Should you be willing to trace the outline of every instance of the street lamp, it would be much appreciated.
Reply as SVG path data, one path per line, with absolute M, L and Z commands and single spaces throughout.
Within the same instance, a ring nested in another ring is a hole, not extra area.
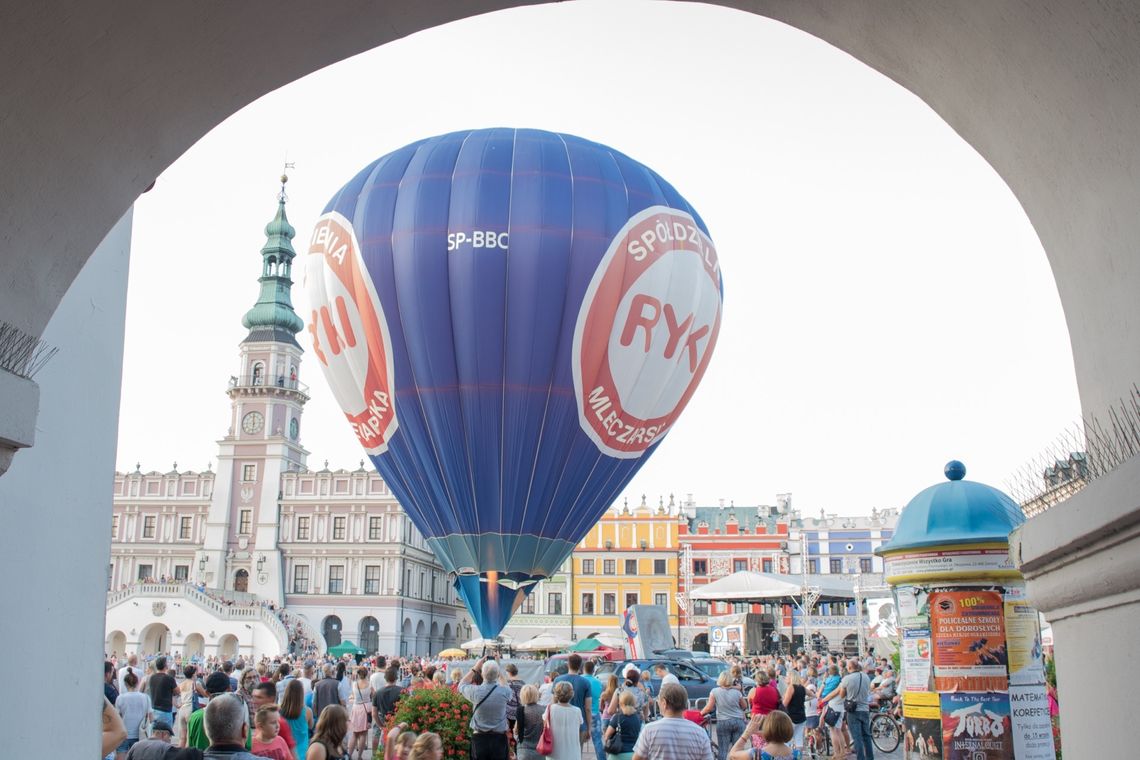
M 266 558 L 264 554 L 259 556 L 257 563 L 257 569 L 259 573 L 262 571 L 266 561 Z
M 207 562 L 207 558 L 204 556 L 200 558 L 198 565 L 200 572 L 204 572 Z

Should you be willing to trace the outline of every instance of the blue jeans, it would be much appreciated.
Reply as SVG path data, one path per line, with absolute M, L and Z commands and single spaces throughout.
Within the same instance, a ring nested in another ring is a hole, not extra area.
M 730 750 L 743 733 L 746 725 L 743 719 L 718 719 L 716 726 L 718 760 L 726 760 Z
M 869 711 L 846 712 L 846 718 L 854 747 L 858 760 L 874 760 L 873 747 L 870 726 L 870 720 L 871 716 Z
M 602 734 L 600 714 L 591 714 L 591 738 L 594 746 L 597 760 L 604 760 L 605 754 L 601 738 Z

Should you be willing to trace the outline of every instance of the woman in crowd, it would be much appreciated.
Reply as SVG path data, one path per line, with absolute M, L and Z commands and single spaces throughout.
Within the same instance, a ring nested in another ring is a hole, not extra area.
M 642 687 L 640 683 L 641 674 L 636 668 L 631 666 L 625 672 L 625 679 L 623 683 L 614 694 L 610 701 L 609 710 L 611 716 L 617 714 L 620 708 L 620 698 L 623 693 L 630 692 L 635 700 L 635 708 L 644 720 L 648 720 L 648 709 L 651 698 L 646 697 L 646 691 Z
M 837 757 L 845 757 L 848 749 L 843 725 L 844 699 L 836 693 L 841 683 L 838 665 L 832 663 L 828 668 L 828 674 L 821 691 L 821 703 L 826 704 L 823 717 L 823 721 L 829 728 L 831 734 L 833 750 L 833 755 Z
M 620 734 L 622 747 L 619 754 L 606 753 L 607 760 L 633 760 L 633 749 L 639 737 L 642 726 L 642 713 L 637 709 L 636 700 L 632 691 L 625 691 L 619 698 L 619 711 L 611 717 L 606 728 L 603 743 L 615 734 Z
M 384 760 L 408 760 L 417 737 L 415 733 L 408 730 L 408 723 L 399 723 L 389 732 L 384 747 Z
M 583 721 L 581 709 L 570 704 L 574 694 L 574 689 L 571 683 L 565 681 L 554 684 L 552 693 L 554 701 L 550 706 L 546 718 L 553 731 L 553 753 L 547 756 L 552 760 L 581 760 L 582 737 L 581 730 Z
M 364 760 L 367 749 L 367 743 L 368 725 L 371 714 L 373 691 L 370 685 L 367 667 L 359 667 L 356 672 L 356 680 L 351 691 L 351 712 L 349 722 L 349 729 L 352 735 L 349 745 L 348 752 L 350 759 L 359 750 L 361 760 Z
M 442 741 L 438 734 L 430 732 L 425 732 L 417 737 L 411 749 L 409 756 L 409 760 L 442 760 L 443 750 Z
M 516 750 L 517 760 L 542 760 L 543 756 L 539 755 L 537 751 L 537 745 L 542 733 L 545 708 L 538 704 L 538 688 L 531 684 L 526 684 L 519 692 L 519 704 L 515 717 L 515 727 L 517 746 Z
M 306 760 L 310 739 L 310 729 L 313 723 L 312 711 L 305 703 L 304 685 L 297 679 L 293 679 L 286 682 L 280 707 L 280 714 L 286 720 L 295 742 L 294 751 L 298 760 Z
M 779 710 L 775 710 L 764 716 L 754 715 L 744 732 L 731 749 L 729 756 L 731 760 L 800 760 L 801 750 L 787 746 L 794 734 L 793 723 L 787 714 Z M 764 738 L 763 749 L 757 749 L 750 746 L 752 735 L 758 735 Z M 832 755 L 840 759 L 846 755 Z
M 751 711 L 753 715 L 764 716 L 781 707 L 780 696 L 767 671 L 762 670 L 757 673 L 757 684 L 751 695 Z
M 327 706 L 322 709 L 310 742 L 304 760 L 340 760 L 343 755 L 343 745 L 348 729 L 348 714 L 342 706 L 337 704 Z
M 794 727 L 794 735 L 792 741 L 792 747 L 799 749 L 803 747 L 804 733 L 807 718 L 805 708 L 807 696 L 806 688 L 798 671 L 793 668 L 788 671 L 787 678 L 788 684 L 784 692 L 782 700 L 786 713 L 791 720 Z
M 557 670 L 551 670 L 539 688 L 539 695 L 538 704 L 544 707 L 551 705 L 553 702 L 553 692 L 554 682 L 558 675 Z
M 728 750 L 745 730 L 745 713 L 747 703 L 742 693 L 733 685 L 732 674 L 729 670 L 724 670 L 719 675 L 716 688 L 711 691 L 706 705 L 701 711 L 701 715 L 707 715 L 715 710 L 718 747 L 718 760 L 726 760 Z
M 600 713 L 603 725 L 607 724 L 609 720 L 614 715 L 611 709 L 611 702 L 619 687 L 619 681 L 616 674 L 611 674 L 608 679 L 600 697 Z
M 131 747 L 140 740 L 140 728 L 149 725 L 152 719 L 152 709 L 150 696 L 139 691 L 139 678 L 131 667 L 123 678 L 127 691 L 119 696 L 115 704 L 115 708 L 121 717 L 127 732 L 127 736 L 116 750 L 116 760 L 123 760 Z
M 350 705 L 353 687 L 353 680 L 350 673 L 347 672 L 348 666 L 344 660 L 338 660 L 336 667 L 335 678 L 338 683 L 338 695 L 340 700 L 343 705 Z

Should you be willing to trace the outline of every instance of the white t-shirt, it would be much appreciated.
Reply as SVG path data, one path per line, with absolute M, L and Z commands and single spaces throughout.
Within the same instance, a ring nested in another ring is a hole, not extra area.
M 151 711 L 151 701 L 149 695 L 135 691 L 130 691 L 120 695 L 116 702 L 115 707 L 122 718 L 126 730 L 128 739 L 138 739 L 141 725 Z
M 301 677 L 296 680 L 301 682 L 303 686 L 305 695 L 308 695 L 312 693 L 312 680 L 305 677 Z
M 673 684 L 680 685 L 679 679 L 675 674 L 671 673 L 666 673 L 661 680 L 661 685 L 669 684 Z
M 369 680 L 370 685 L 374 693 L 384 688 L 385 684 L 384 673 L 381 671 L 377 671 L 372 673 Z

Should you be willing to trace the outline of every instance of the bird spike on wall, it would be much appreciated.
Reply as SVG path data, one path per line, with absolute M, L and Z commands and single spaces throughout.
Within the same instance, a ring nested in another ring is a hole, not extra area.
M 1134 384 L 1128 395 L 1120 399 L 1101 416 L 1090 415 L 1068 427 L 1041 453 L 1025 464 L 1007 479 L 1007 491 L 1020 504 L 1027 517 L 1039 514 L 1070 497 L 1090 482 L 1106 474 L 1140 452 L 1140 387 Z
M 23 378 L 31 380 L 58 351 L 58 348 L 50 346 L 39 338 L 24 332 L 9 323 L 0 321 L 0 369 Z

